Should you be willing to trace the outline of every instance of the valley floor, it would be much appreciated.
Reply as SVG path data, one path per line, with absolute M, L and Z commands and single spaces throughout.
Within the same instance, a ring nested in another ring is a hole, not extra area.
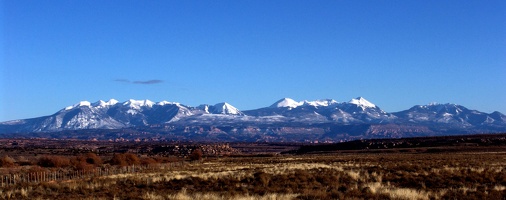
M 495 151 L 420 153 L 415 152 L 371 153 L 364 152 L 358 153 L 344 152 L 328 154 L 296 155 L 283 155 L 256 157 L 233 157 L 205 158 L 199 161 L 187 162 L 182 166 L 169 168 L 148 168 L 144 171 L 63 181 L 57 181 L 38 183 L 26 183 L 1 187 L 0 198 L 5 199 L 146 199 L 150 200 L 167 199 L 502 199 L 506 198 L 506 150 Z

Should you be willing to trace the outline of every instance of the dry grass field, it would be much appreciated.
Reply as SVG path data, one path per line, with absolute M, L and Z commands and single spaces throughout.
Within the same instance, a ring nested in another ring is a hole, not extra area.
M 506 199 L 506 151 L 492 152 L 479 152 L 428 153 L 339 153 L 319 155 L 284 155 L 256 157 L 235 157 L 205 158 L 200 161 L 188 162 L 180 167 L 148 169 L 138 172 L 71 180 L 36 183 L 23 183 L 2 187 L 0 191 L 0 199 L 144 199 L 149 200 L 182 199 Z

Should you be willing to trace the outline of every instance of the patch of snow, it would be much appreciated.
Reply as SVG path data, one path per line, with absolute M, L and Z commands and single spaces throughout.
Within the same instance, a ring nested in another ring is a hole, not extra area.
M 12 121 L 1 122 L 0 124 L 6 125 L 10 125 L 23 124 L 27 122 L 24 120 L 10 120 Z
M 486 123 L 493 123 L 495 120 L 492 118 L 488 116 L 487 116 L 485 121 L 483 122 Z
M 126 112 L 129 114 L 134 115 L 138 113 L 136 110 L 133 110 L 131 109 Z
M 451 117 L 453 115 L 449 113 L 444 113 L 443 116 L 446 117 Z

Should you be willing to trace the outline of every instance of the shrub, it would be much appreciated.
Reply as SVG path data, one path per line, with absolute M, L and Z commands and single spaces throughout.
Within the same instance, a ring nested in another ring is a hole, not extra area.
M 78 156 L 71 160 L 72 165 L 77 169 L 80 170 L 88 170 L 98 166 L 101 164 L 102 164 L 102 159 L 94 153 L 86 153 L 86 154 Z
M 46 169 L 36 165 L 37 166 L 31 166 L 28 170 L 27 172 L 29 173 L 44 172 L 46 171 Z
M 77 170 L 82 170 L 86 171 L 94 169 L 94 166 L 85 162 L 76 162 L 72 164 L 75 168 Z
M 158 163 L 157 160 L 154 159 L 150 157 L 144 157 L 146 158 L 142 158 L 140 161 L 141 164 L 145 165 L 154 164 Z
M 124 154 L 114 154 L 110 161 L 110 164 L 113 165 L 126 166 L 128 165 L 125 159 L 125 158 Z
M 203 153 L 200 149 L 196 149 L 190 154 L 189 158 L 194 161 L 195 160 L 201 160 L 203 155 Z
M 15 165 L 15 160 L 7 155 L 5 156 L 4 157 L 0 159 L 0 167 L 11 167 Z
M 33 165 L 33 163 L 23 156 L 19 156 L 17 160 L 17 164 L 21 166 Z
M 43 156 L 38 160 L 37 165 L 38 165 L 42 167 L 67 167 L 71 165 L 70 159 L 60 156 Z
M 110 160 L 110 164 L 114 165 L 125 166 L 132 165 L 136 165 L 140 164 L 140 159 L 134 154 L 129 153 L 125 153 L 123 154 L 114 154 L 112 159 Z
M 91 164 L 96 166 L 99 165 L 103 163 L 101 158 L 94 153 L 88 153 L 84 155 L 84 156 L 86 163 Z
M 152 158 L 154 159 L 159 163 L 165 163 L 176 162 L 180 161 L 180 158 L 173 156 L 164 157 L 160 156 L 156 156 Z
M 255 181 L 261 185 L 263 187 L 267 187 L 269 184 L 271 177 L 272 176 L 264 172 L 259 171 L 257 172 L 253 175 L 255 179 Z
M 138 165 L 140 164 L 140 160 L 137 155 L 130 153 L 125 153 L 125 158 L 128 165 Z

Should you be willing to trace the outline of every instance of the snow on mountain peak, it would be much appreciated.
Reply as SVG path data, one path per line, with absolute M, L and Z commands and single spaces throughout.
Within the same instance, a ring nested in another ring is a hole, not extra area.
M 364 98 L 363 97 L 359 97 L 354 99 L 353 99 L 349 101 L 350 104 L 354 104 L 358 106 L 368 108 L 373 108 L 377 106 L 368 101 Z
M 231 105 L 225 102 L 221 103 L 219 103 L 213 106 L 214 109 L 213 110 L 214 113 L 226 114 L 230 114 L 234 115 L 241 114 L 241 113 L 238 109 Z
M 176 104 L 176 105 L 180 104 L 176 102 L 162 101 L 155 104 L 158 105 L 162 106 L 167 105 L 171 105 Z
M 453 108 L 451 107 L 455 108 L 459 106 L 459 105 L 451 103 L 440 103 L 432 102 L 428 104 L 423 107 L 428 108 L 428 107 L 440 109 L 443 108 Z
M 147 100 L 137 100 L 131 99 L 123 103 L 123 105 L 127 105 L 133 108 L 137 108 L 137 109 L 144 106 L 151 107 L 155 104 L 155 103 L 151 101 L 146 99 Z
M 110 99 L 110 100 L 106 102 L 102 100 L 100 100 L 94 103 L 93 104 L 94 107 L 105 107 L 114 105 L 118 103 L 120 101 L 118 101 L 114 99 Z
M 107 103 L 106 101 L 106 105 L 114 105 L 118 103 L 119 101 L 115 99 L 110 99 Z
M 291 108 L 295 108 L 303 104 L 299 102 L 296 102 L 295 100 L 288 98 L 284 98 L 276 102 L 272 105 L 269 107 L 275 108 L 286 107 Z
M 308 101 L 304 101 L 303 104 L 317 107 L 320 106 L 320 107 L 324 107 L 332 105 L 338 103 L 338 102 L 332 99 L 326 99 L 322 100 Z
M 74 106 L 69 106 L 65 108 L 65 110 L 69 110 L 75 108 L 85 106 L 90 107 L 91 105 L 92 104 L 88 101 L 80 101 L 79 103 L 72 105 Z
M 79 103 L 74 106 L 76 107 L 87 106 L 91 106 L 91 103 L 88 101 L 83 101 L 79 102 Z

